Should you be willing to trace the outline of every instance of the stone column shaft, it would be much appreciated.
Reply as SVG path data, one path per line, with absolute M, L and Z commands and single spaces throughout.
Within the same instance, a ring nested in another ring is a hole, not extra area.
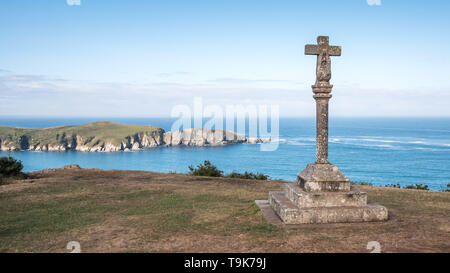
M 333 96 L 330 94 L 332 87 L 331 85 L 326 87 L 322 86 L 313 86 L 313 90 L 315 94 L 314 98 L 316 101 L 316 164 L 328 164 L 328 111 L 329 99 Z

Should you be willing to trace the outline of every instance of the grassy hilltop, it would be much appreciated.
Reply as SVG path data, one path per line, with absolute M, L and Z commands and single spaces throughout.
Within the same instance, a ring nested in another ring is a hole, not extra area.
M 66 248 L 68 241 L 79 241 L 82 252 L 367 252 L 367 242 L 376 241 L 380 243 L 382 252 L 450 252 L 449 233 L 450 193 L 364 186 L 356 186 L 368 193 L 369 199 L 389 208 L 390 219 L 386 222 L 368 223 L 298 225 L 290 227 L 279 227 L 268 224 L 253 200 L 267 199 L 269 191 L 282 190 L 284 182 L 278 181 L 264 181 L 191 176 L 183 174 L 167 174 L 133 171 L 104 171 L 93 169 L 59 169 L 31 173 L 29 179 L 17 181 L 0 186 L 0 252 L 69 252 Z
M 51 145 L 51 146 L 62 145 L 69 145 L 74 139 L 77 136 L 83 140 L 82 144 L 88 147 L 110 143 L 117 146 L 126 141 L 128 137 L 131 137 L 137 134 L 142 134 L 151 135 L 164 133 L 163 129 L 159 127 L 121 124 L 105 121 L 91 123 L 77 126 L 62 126 L 40 129 L 32 129 L 9 127 L 0 126 L 0 141 L 5 145 L 19 147 Z

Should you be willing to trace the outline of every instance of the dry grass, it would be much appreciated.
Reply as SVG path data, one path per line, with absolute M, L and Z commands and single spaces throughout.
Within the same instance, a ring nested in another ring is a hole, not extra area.
M 219 178 L 195 177 L 179 174 L 166 174 L 130 171 L 106 171 L 81 169 L 77 170 L 62 170 L 33 173 L 32 179 L 17 181 L 11 184 L 0 186 L 0 252 L 68 252 L 65 248 L 69 241 L 79 241 L 83 252 L 368 252 L 365 247 L 369 241 L 379 241 L 383 252 L 450 252 L 450 246 L 450 193 L 359 186 L 368 193 L 370 199 L 388 207 L 390 211 L 390 221 L 382 223 L 312 225 L 278 228 L 266 223 L 254 200 L 267 198 L 269 191 L 282 189 L 283 181 L 255 181 Z

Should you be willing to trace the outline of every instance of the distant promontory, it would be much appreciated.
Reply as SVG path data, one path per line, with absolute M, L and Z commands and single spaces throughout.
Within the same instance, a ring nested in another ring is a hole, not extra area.
M 76 126 L 63 126 L 39 129 L 35 129 L 8 127 L 0 126 L 0 151 L 68 151 L 101 152 L 132 151 L 147 149 L 161 146 L 165 147 L 170 146 L 216 146 L 234 144 L 255 144 L 262 143 L 264 140 L 257 138 L 248 138 L 237 133 L 224 130 L 192 129 L 188 129 L 172 132 L 165 132 L 163 128 L 150 126 L 132 125 L 120 124 L 107 121 L 102 121 Z

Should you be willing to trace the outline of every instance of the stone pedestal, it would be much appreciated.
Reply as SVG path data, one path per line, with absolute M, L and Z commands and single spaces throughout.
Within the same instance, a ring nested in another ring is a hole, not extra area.
M 388 212 L 385 207 L 374 204 L 367 204 L 367 194 L 351 187 L 349 179 L 340 171 L 338 167 L 331 164 L 319 164 L 309 164 L 298 176 L 297 183 L 287 183 L 284 192 L 269 192 L 269 202 L 275 212 L 285 224 L 339 223 L 381 221 L 388 220 Z
M 308 164 L 306 168 L 302 172 L 298 174 L 297 179 L 299 186 L 308 192 L 333 191 L 350 191 L 350 180 L 341 172 L 337 166 L 328 163 L 326 164 L 317 164 Z
M 375 204 L 367 204 L 367 194 L 351 187 L 349 191 L 335 191 L 325 192 L 327 191 L 315 192 L 307 191 L 296 183 L 288 183 L 285 187 L 285 192 L 269 192 L 269 202 L 275 212 L 285 224 L 304 224 L 327 223 L 341 223 L 362 222 L 383 221 L 388 219 L 388 212 L 385 207 Z

